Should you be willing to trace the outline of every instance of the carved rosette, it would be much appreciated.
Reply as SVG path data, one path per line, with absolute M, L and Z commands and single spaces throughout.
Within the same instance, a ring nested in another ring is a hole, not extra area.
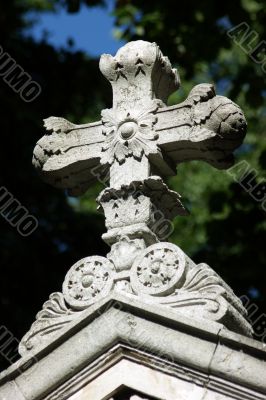
M 84 310 L 113 291 L 123 293 L 126 297 L 138 296 L 145 302 L 162 307 L 168 307 L 189 317 L 219 322 L 232 330 L 252 337 L 252 328 L 245 318 L 247 313 L 241 302 L 234 294 L 232 290 L 217 273 L 204 263 L 197 265 L 176 245 L 166 242 L 153 244 L 147 247 L 138 240 L 131 240 L 125 235 L 115 246 L 107 258 L 96 256 L 87 257 L 74 264 L 66 276 L 63 286 L 63 293 L 53 293 L 37 315 L 36 320 L 29 331 L 21 341 L 19 351 L 21 355 L 25 354 L 39 348 L 55 339 L 64 328 L 81 315 Z
M 208 265 L 204 263 L 197 265 L 192 262 L 179 247 L 173 244 L 165 242 L 161 242 L 147 247 L 137 258 L 132 265 L 130 276 L 130 281 L 134 294 L 142 296 L 143 301 L 173 308 L 186 315 L 195 318 L 201 318 L 216 321 L 222 323 L 230 329 L 251 336 L 253 331 L 252 328 L 245 318 L 246 312 L 240 301 L 234 294 L 232 290 Z
M 88 307 L 100 298 L 106 296 L 110 291 L 113 285 L 114 266 L 111 261 L 103 257 L 97 256 L 91 256 L 83 259 L 74 264 L 67 274 L 63 286 L 63 293 L 66 301 L 73 309 L 82 310 Z
M 112 262 L 106 258 L 98 256 L 91 256 L 83 259 L 74 264 L 70 269 L 66 276 L 63 286 L 63 293 L 58 292 L 51 294 L 49 300 L 44 303 L 43 308 L 36 316 L 36 320 L 29 331 L 20 342 L 19 353 L 23 355 L 36 349 L 52 341 L 67 325 L 80 316 L 81 312 L 88 307 L 101 298 L 107 296 L 114 286 L 114 266 Z
M 112 164 L 116 159 L 120 164 L 124 162 L 126 157 L 131 156 L 140 161 L 143 155 L 155 154 L 159 152 L 156 141 L 158 139 L 158 135 L 153 128 L 157 121 L 157 118 L 155 114 L 158 109 L 160 104 L 159 100 L 152 100 L 144 109 L 124 111 L 112 109 L 107 109 L 102 111 L 102 123 L 104 127 L 103 134 L 107 137 L 102 148 L 101 164 Z
M 168 295 L 174 292 L 175 288 L 181 285 L 186 266 L 186 261 L 183 252 L 177 247 L 169 243 L 158 243 L 148 247 L 142 253 L 134 262 L 131 271 L 131 282 L 133 290 L 138 294 L 146 294 L 154 296 L 161 296 Z

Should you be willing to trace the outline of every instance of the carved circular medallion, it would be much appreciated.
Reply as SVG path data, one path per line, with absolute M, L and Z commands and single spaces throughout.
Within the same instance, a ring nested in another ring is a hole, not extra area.
M 79 261 L 73 265 L 67 274 L 63 286 L 63 292 L 66 302 L 75 309 L 81 310 L 86 308 L 95 302 L 100 297 L 106 296 L 110 291 L 113 285 L 114 266 L 108 259 L 98 256 L 90 256 L 92 257 L 87 257 Z
M 139 294 L 146 294 L 154 296 L 161 296 L 171 294 L 182 283 L 186 264 L 185 256 L 181 249 L 173 244 L 165 242 L 161 242 L 150 246 L 142 252 L 140 256 L 134 261 L 131 271 L 131 284 L 134 291 Z

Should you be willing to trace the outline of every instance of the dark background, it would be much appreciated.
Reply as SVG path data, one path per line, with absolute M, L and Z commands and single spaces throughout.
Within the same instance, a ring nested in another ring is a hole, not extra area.
M 105 8 L 105 1 L 55 0 L 51 1 L 39 0 L 0 0 L 0 44 L 42 87 L 42 94 L 33 103 L 26 103 L 0 78 L 1 145 L 0 150 L 0 186 L 5 186 L 39 221 L 39 228 L 30 237 L 22 237 L 1 216 L 0 221 L 0 323 L 19 339 L 26 333 L 42 305 L 53 291 L 60 291 L 65 274 L 74 262 L 88 255 L 105 255 L 108 249 L 101 239 L 101 235 L 105 230 L 103 217 L 96 212 L 95 198 L 101 188 L 99 184 L 79 200 L 69 199 L 66 194 L 43 183 L 37 175 L 31 163 L 34 145 L 44 133 L 42 119 L 52 115 L 65 117 L 75 123 L 99 119 L 101 108 L 111 107 L 111 92 L 108 83 L 100 73 L 97 60 L 69 47 L 57 49 L 44 40 L 38 42 L 23 33 L 28 23 L 27 12 L 33 10 L 54 12 L 65 7 L 69 13 L 78 13 L 82 3 L 90 8 L 100 4 Z M 245 143 L 236 154 L 237 161 L 246 160 L 257 172 L 256 182 L 264 181 L 266 173 L 266 148 L 265 131 L 266 109 L 265 88 L 266 76 L 260 65 L 254 62 L 226 33 L 228 29 L 244 21 L 258 33 L 257 43 L 265 39 L 266 13 L 266 2 L 257 0 L 226 0 L 218 2 L 212 0 L 152 1 L 121 1 L 114 2 L 114 12 L 116 23 L 116 36 L 121 40 L 143 39 L 157 42 L 163 52 L 179 70 L 184 88 L 169 99 L 170 104 L 182 100 L 194 84 L 201 82 L 216 82 L 218 94 L 225 94 L 242 106 L 248 120 L 249 128 Z M 238 296 L 245 294 L 258 305 L 258 316 L 266 310 L 265 266 L 266 242 L 266 215 L 261 206 L 237 183 L 226 172 L 218 171 L 203 163 L 192 162 L 179 168 L 176 177 L 171 179 L 169 184 L 182 195 L 191 213 L 190 217 L 175 219 L 175 231 L 170 239 L 181 247 L 197 262 L 207 262 L 231 285 Z M 10 364 L 0 355 L 0 370 Z

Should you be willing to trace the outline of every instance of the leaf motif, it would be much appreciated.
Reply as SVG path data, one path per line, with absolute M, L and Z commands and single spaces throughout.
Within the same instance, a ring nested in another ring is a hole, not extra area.
M 152 100 L 145 109 L 140 110 L 126 111 L 118 115 L 120 116 L 119 120 L 112 109 L 107 109 L 102 111 L 102 122 L 106 129 L 104 133 L 106 136 L 106 140 L 102 148 L 101 164 L 112 164 L 115 158 L 121 164 L 127 156 L 133 156 L 140 161 L 144 152 L 147 155 L 157 153 L 159 150 L 156 143 L 151 143 L 158 139 L 158 134 L 152 131 L 153 125 L 157 122 L 157 118 L 154 114 L 160 105 L 160 101 Z M 123 123 L 133 122 L 137 127 L 132 138 L 123 141 L 119 135 L 118 130 Z
M 191 100 L 196 104 L 203 101 L 206 101 L 216 96 L 214 85 L 207 83 L 202 83 L 204 84 L 199 84 L 194 87 L 190 92 L 188 98 L 188 100 Z
M 194 123 L 199 124 L 206 121 L 210 117 L 213 112 L 212 105 L 211 107 L 211 102 L 206 102 L 204 103 L 199 103 L 194 106 L 193 113 L 193 119 Z
M 210 268 L 205 264 L 200 264 L 199 266 L 188 271 L 188 272 L 184 286 L 183 285 L 182 290 L 186 290 L 190 292 L 195 291 L 204 291 L 210 286 L 216 286 L 218 289 L 221 285 L 221 280 L 217 274 Z
M 117 160 L 120 163 L 124 161 L 129 152 L 127 147 L 122 143 L 118 141 L 117 141 L 114 148 L 113 149 L 114 156 Z
M 143 144 L 143 148 L 144 152 L 147 156 L 150 154 L 154 154 L 158 153 L 158 150 L 157 143 L 152 141 L 147 141 L 142 138 L 143 137 L 138 136 L 138 140 Z
M 100 162 L 102 166 L 103 165 L 109 164 L 111 165 L 114 160 L 114 156 L 111 147 L 110 149 L 105 147 L 103 147 L 102 150 Z
M 49 341 L 54 338 L 56 334 L 74 319 L 79 316 L 80 312 L 71 310 L 66 304 L 62 293 L 57 292 L 50 295 L 49 300 L 44 303 L 43 308 L 36 316 L 36 321 L 32 325 L 29 332 L 24 336 L 20 344 L 19 349 L 20 354 L 23 355 L 28 351 L 41 345 L 44 343 L 44 338 Z
M 114 137 L 114 135 L 110 134 L 108 135 L 107 135 L 104 143 L 102 147 L 102 150 L 104 151 L 108 150 L 112 145 L 114 141 L 115 144 L 116 141 Z
M 155 124 L 157 121 L 157 117 L 153 114 L 148 114 L 143 117 L 138 119 L 139 125 L 141 127 L 147 127 L 152 128 Z
M 66 314 L 72 313 L 72 311 L 66 307 L 62 294 L 58 292 L 57 292 L 50 295 L 49 300 L 44 303 L 43 308 L 37 315 L 36 317 L 37 321 L 38 319 L 55 318 Z
M 48 118 L 43 120 L 44 122 L 44 126 L 48 131 L 52 131 L 56 133 L 67 133 L 72 130 L 76 128 L 76 125 L 75 125 L 63 118 L 57 117 L 50 117 Z
M 117 119 L 115 113 L 112 109 L 105 109 L 101 111 L 102 121 L 103 124 L 108 127 L 112 127 L 117 125 Z
M 132 139 L 134 140 L 129 141 L 128 146 L 131 151 L 133 155 L 136 159 L 141 160 L 142 156 L 144 152 L 143 148 L 142 147 L 139 142 L 139 141 Z
M 151 129 L 150 127 L 146 126 L 139 126 L 139 136 L 143 138 L 142 139 L 146 140 L 150 140 L 153 141 L 158 139 L 158 134 Z

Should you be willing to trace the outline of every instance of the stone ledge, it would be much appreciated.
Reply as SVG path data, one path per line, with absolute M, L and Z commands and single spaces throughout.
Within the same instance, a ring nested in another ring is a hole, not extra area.
M 21 359 L 0 376 L 0 384 L 3 385 L 8 382 L 14 382 L 27 400 L 37 400 L 43 398 L 117 345 L 122 344 L 129 346 L 133 349 L 140 350 L 150 355 L 155 355 L 168 362 L 191 368 L 208 376 L 212 375 L 216 377 L 250 389 L 258 393 L 258 399 L 266 399 L 259 394 L 266 393 L 266 353 L 265 348 L 261 343 L 238 334 L 227 331 L 218 323 L 190 319 L 170 309 L 162 308 L 146 304 L 129 296 L 114 295 L 106 298 L 83 312 L 80 318 L 67 327 L 56 340 L 39 351 Z M 27 368 L 30 359 L 39 361 Z M 5 389 L 6 385 L 0 388 L 0 398 Z

